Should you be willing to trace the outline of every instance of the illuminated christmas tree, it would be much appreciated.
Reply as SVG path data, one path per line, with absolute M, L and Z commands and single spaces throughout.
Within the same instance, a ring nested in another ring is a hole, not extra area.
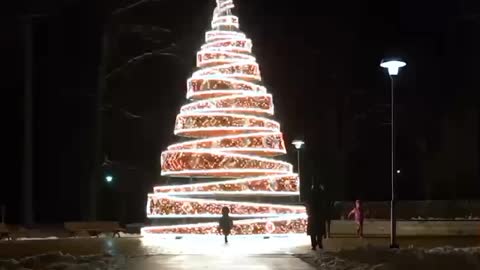
M 235 218 L 233 234 L 275 234 L 304 233 L 306 225 L 305 207 L 282 203 L 250 202 L 261 197 L 265 201 L 275 201 L 279 198 L 299 198 L 299 181 L 291 164 L 273 158 L 286 153 L 285 147 L 279 123 L 269 118 L 274 114 L 272 96 L 261 83 L 260 70 L 255 58 L 251 53 L 253 43 L 239 29 L 239 18 L 231 14 L 234 0 L 217 0 L 217 5 L 213 13 L 212 30 L 206 32 L 206 42 L 197 54 L 197 69 L 187 81 L 187 98 L 190 102 L 181 108 L 176 120 L 174 134 L 190 139 L 170 146 L 161 155 L 161 167 L 163 176 L 179 178 L 194 179 L 197 183 L 159 186 L 154 188 L 154 193 L 149 195 L 147 206 L 147 216 L 152 219 L 177 219 L 181 218 L 200 219 L 197 223 L 146 227 L 141 230 L 144 235 L 155 234 L 209 234 L 217 232 L 217 223 L 210 220 L 220 217 L 222 207 L 226 206 L 230 208 L 230 215 Z

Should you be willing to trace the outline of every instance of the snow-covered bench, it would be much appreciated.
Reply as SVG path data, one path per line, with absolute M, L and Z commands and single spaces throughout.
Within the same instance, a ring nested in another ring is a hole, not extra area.
M 73 236 L 77 236 L 85 232 L 89 235 L 98 237 L 102 233 L 112 233 L 114 238 L 116 236 L 120 237 L 120 232 L 125 232 L 125 229 L 121 227 L 118 222 L 110 221 L 95 221 L 91 222 L 65 222 L 64 225 L 65 229 Z

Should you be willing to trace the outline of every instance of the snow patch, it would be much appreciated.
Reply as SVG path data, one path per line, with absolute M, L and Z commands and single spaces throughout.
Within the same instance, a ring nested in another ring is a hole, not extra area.
M 480 220 L 480 217 L 473 216 L 459 217 L 451 218 L 433 217 L 427 217 L 417 216 L 419 217 L 414 217 L 410 218 L 410 220 L 417 221 L 476 221 Z
M 386 248 L 369 246 L 350 250 L 341 250 L 337 252 L 317 252 L 300 256 L 304 260 L 314 265 L 323 270 L 389 270 L 440 270 L 463 269 L 480 269 L 480 247 L 457 248 L 451 247 L 440 247 L 429 249 L 411 248 L 393 250 Z
M 64 237 L 50 236 L 46 236 L 44 237 L 15 237 L 14 240 L 19 241 L 43 240 L 54 240 L 70 238 L 77 238 L 75 237 Z M 139 234 L 125 233 L 120 232 L 120 237 L 123 238 L 138 238 L 143 237 Z M 112 234 L 110 233 L 101 233 L 98 238 L 112 238 Z M 89 234 L 85 234 L 80 236 L 81 237 L 88 237 L 92 238 L 94 237 L 87 235 Z M 7 241 L 9 240 L 5 240 L 3 241 Z
M 77 256 L 73 256 L 69 254 L 63 254 L 60 252 L 50 252 L 48 253 L 26 257 L 19 259 L 14 259 L 0 260 L 0 270 L 21 270 L 34 269 L 57 270 L 100 270 L 121 269 L 121 267 L 124 263 L 124 258 L 120 257 L 113 257 L 109 254 L 99 255 Z
M 25 237 L 15 238 L 14 240 L 20 241 L 29 240 L 55 240 L 60 238 L 58 237 L 54 236 L 51 236 L 47 237 Z

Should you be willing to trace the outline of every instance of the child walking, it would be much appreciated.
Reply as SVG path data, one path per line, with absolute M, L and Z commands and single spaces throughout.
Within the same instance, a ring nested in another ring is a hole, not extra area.
M 225 243 L 228 243 L 228 235 L 230 234 L 231 230 L 233 227 L 233 222 L 231 218 L 229 216 L 229 208 L 225 206 L 225 207 L 222 208 L 222 216 L 219 221 L 219 231 L 221 230 L 225 237 Z
M 362 205 L 360 200 L 356 200 L 355 205 L 355 206 L 350 212 L 348 215 L 348 219 L 349 218 L 353 215 L 354 215 L 356 224 L 357 224 L 357 236 L 360 236 L 358 237 L 363 238 L 363 230 L 364 214 Z

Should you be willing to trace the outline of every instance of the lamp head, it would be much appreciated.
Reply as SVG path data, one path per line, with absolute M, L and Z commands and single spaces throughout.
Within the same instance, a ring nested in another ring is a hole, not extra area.
M 406 66 L 406 62 L 403 61 L 399 58 L 383 58 L 380 64 L 381 67 L 386 68 L 387 68 L 389 75 L 392 76 L 398 75 L 399 69 L 402 67 Z
M 294 140 L 293 142 L 292 140 L 292 145 L 294 145 L 296 149 L 301 149 L 302 147 L 305 143 L 303 141 L 299 140 Z

